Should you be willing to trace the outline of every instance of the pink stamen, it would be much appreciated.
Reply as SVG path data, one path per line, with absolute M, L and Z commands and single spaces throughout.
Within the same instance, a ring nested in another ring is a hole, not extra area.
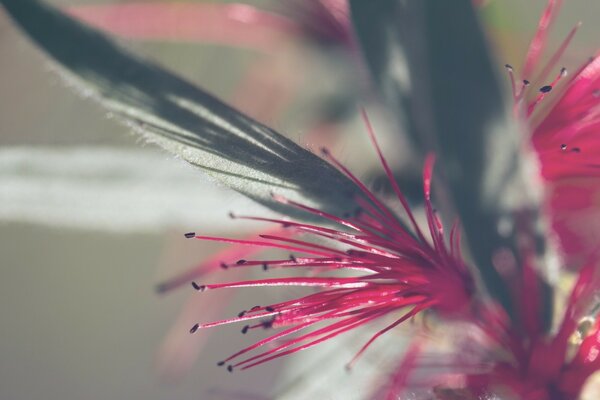
M 539 94 L 533 102 L 528 105 L 527 114 L 528 118 L 532 114 L 539 103 L 545 98 L 547 94 L 551 92 L 561 79 L 567 75 L 567 71 L 566 68 L 562 68 L 559 73 L 553 81 L 548 85 L 544 86 L 539 89 Z
M 579 23 L 574 26 L 558 48 L 547 63 L 544 68 L 535 81 L 538 82 L 543 82 L 554 68 L 562 56 L 580 27 L 583 25 L 580 21 Z
M 534 37 L 529 47 L 523 69 L 523 75 L 526 79 L 530 78 L 533 71 L 538 63 L 547 40 L 548 30 L 556 17 L 558 10 L 562 4 L 562 0 L 549 0 L 548 4 L 545 9 L 540 20 Z

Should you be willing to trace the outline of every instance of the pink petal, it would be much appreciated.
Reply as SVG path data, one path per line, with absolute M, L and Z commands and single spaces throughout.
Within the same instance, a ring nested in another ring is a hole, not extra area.
M 600 177 L 592 177 L 576 179 L 564 179 L 549 186 L 548 214 L 554 231 L 557 236 L 567 267 L 576 268 L 587 262 L 597 248 L 600 235 Z

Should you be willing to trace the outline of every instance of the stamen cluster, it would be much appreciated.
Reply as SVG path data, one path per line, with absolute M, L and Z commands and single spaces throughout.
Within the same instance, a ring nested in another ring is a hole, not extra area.
M 452 228 L 447 246 L 441 222 L 431 204 L 431 182 L 434 160 L 428 156 L 424 171 L 424 200 L 430 239 L 426 238 L 409 207 L 376 141 L 368 120 L 365 116 L 370 135 L 386 173 L 409 222 L 409 227 L 397 216 L 326 149 L 322 154 L 361 188 L 363 194 L 355 199 L 360 206 L 352 216 L 339 217 L 276 195 L 275 200 L 295 207 L 320 218 L 330 225 L 317 225 L 285 220 L 231 215 L 235 218 L 275 223 L 294 231 L 300 238 L 274 235 L 262 235 L 256 240 L 241 240 L 191 234 L 185 236 L 198 239 L 289 251 L 292 255 L 284 259 L 254 260 L 241 259 L 223 266 L 229 268 L 260 267 L 265 270 L 282 269 L 308 270 L 311 275 L 211 284 L 192 284 L 199 291 L 228 288 L 276 286 L 312 287 L 318 290 L 306 296 L 266 306 L 256 306 L 241 312 L 237 317 L 193 326 L 191 332 L 205 328 L 234 323 L 250 323 L 242 328 L 243 333 L 259 328 L 285 328 L 279 332 L 237 352 L 219 364 L 230 363 L 229 371 L 236 367 L 249 368 L 288 354 L 294 353 L 391 314 L 396 314 L 394 321 L 372 336 L 359 351 L 349 365 L 366 350 L 375 339 L 425 309 L 432 308 L 445 315 L 457 315 L 467 313 L 474 285 L 461 255 L 458 225 Z M 277 343 L 265 351 L 240 361 L 232 361 L 251 351 L 272 343 Z

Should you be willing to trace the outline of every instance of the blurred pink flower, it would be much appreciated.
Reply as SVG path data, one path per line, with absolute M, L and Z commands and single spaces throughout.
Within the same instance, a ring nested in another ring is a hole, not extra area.
M 72 16 L 97 28 L 125 38 L 134 39 L 169 41 L 183 41 L 243 47 L 267 53 L 275 52 L 283 42 L 296 35 L 300 29 L 297 23 L 286 17 L 258 9 L 249 5 L 238 3 L 227 4 L 204 2 L 133 2 L 124 4 L 88 4 L 68 7 L 66 11 Z
M 548 332 L 544 327 L 544 315 L 547 310 L 543 301 L 540 275 L 537 271 L 533 243 L 524 236 L 520 239 L 522 263 L 520 275 L 511 279 L 512 293 L 512 302 L 516 305 L 517 315 L 511 319 L 499 308 L 491 304 L 481 304 L 466 322 L 466 327 L 462 328 L 460 337 L 451 350 L 437 354 L 432 360 L 422 356 L 426 349 L 426 340 L 417 336 L 391 377 L 390 381 L 375 398 L 395 399 L 408 388 L 432 388 L 438 400 L 494 398 L 499 395 L 512 399 L 535 400 L 567 400 L 578 399 L 589 377 L 600 369 L 600 323 L 593 317 L 597 310 L 596 294 L 599 282 L 597 263 L 590 263 L 579 271 L 578 278 L 569 295 L 562 318 L 555 330 Z
M 582 333 L 578 328 L 578 321 L 590 312 L 589 302 L 598 284 L 595 264 L 591 264 L 579 271 L 579 277 L 571 292 L 562 321 L 554 334 L 545 335 L 539 330 L 523 330 L 513 327 L 498 331 L 495 336 L 499 339 L 496 343 L 492 343 L 488 351 L 496 353 L 495 361 L 490 371 L 482 374 L 472 374 L 468 376 L 467 385 L 472 394 L 481 396 L 492 394 L 501 387 L 500 393 L 507 389 L 520 399 L 537 400 L 558 400 L 579 398 L 584 385 L 589 376 L 600 369 L 600 334 L 598 321 L 594 322 L 590 330 Z M 523 296 L 520 306 L 524 309 L 530 309 L 524 317 L 538 321 L 543 313 L 543 309 L 539 303 L 532 307 L 526 303 L 528 296 Z M 575 350 L 575 355 L 570 357 L 568 353 L 571 347 L 570 338 L 576 334 L 584 336 Z M 539 290 L 534 285 L 534 280 L 523 280 L 522 293 L 534 293 Z

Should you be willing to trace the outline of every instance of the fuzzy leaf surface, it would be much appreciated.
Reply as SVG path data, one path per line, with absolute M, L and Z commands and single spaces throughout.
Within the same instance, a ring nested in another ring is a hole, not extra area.
M 99 100 L 102 105 L 136 129 L 148 139 L 205 171 L 222 183 L 268 207 L 292 216 L 308 217 L 296 208 L 275 201 L 271 196 L 273 192 L 335 214 L 353 211 L 356 207 L 353 195 L 359 191 L 352 182 L 328 163 L 276 132 L 228 106 L 213 96 L 150 61 L 142 59 L 125 50 L 103 34 L 78 22 L 43 2 L 32 0 L 0 0 L 6 10 L 31 39 L 63 67 L 69 79 L 79 86 L 82 94 Z

